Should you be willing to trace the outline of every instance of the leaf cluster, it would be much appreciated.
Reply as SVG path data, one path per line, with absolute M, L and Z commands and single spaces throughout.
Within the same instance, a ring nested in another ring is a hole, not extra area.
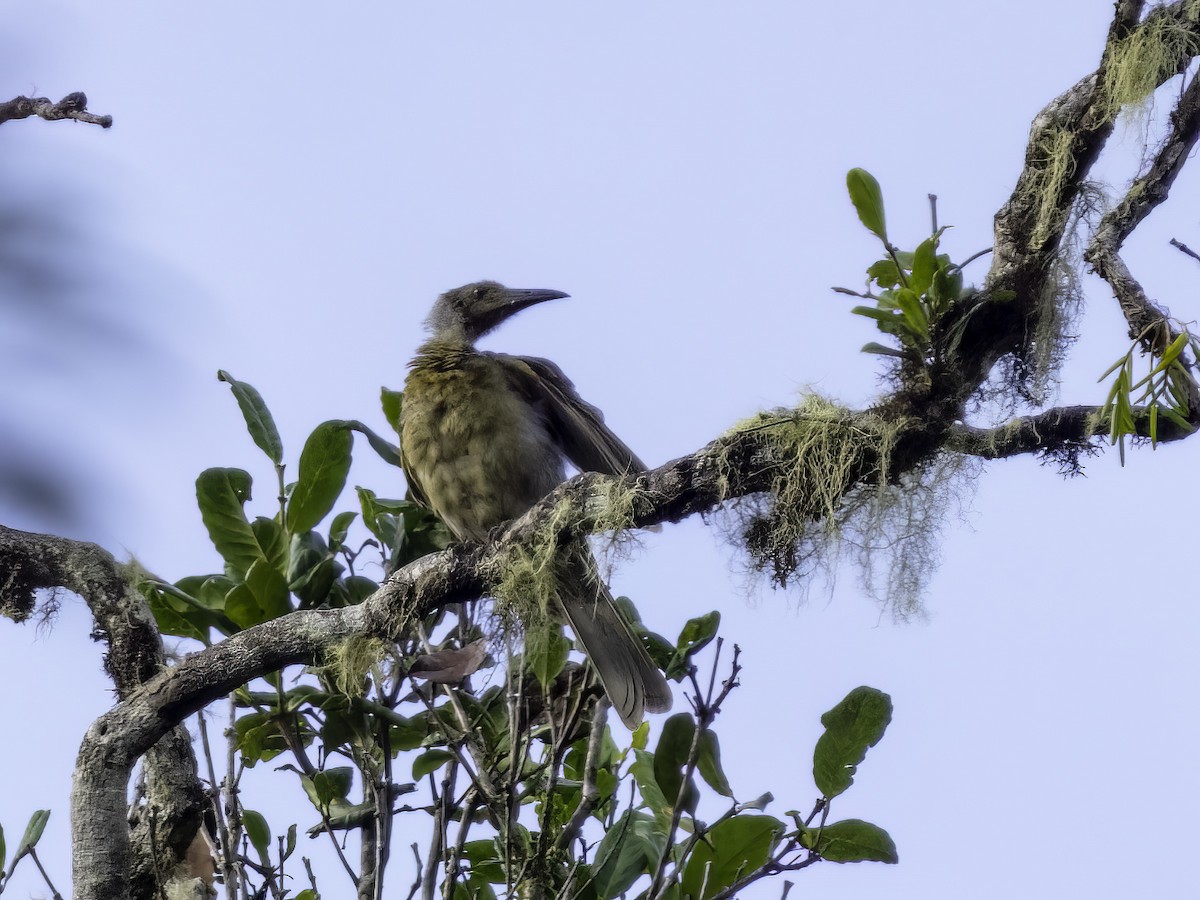
M 1135 339 L 1128 351 L 1100 376 L 1100 382 L 1115 373 L 1111 386 L 1101 410 L 1101 422 L 1106 426 L 1111 443 L 1118 446 L 1121 463 L 1125 463 L 1125 442 L 1129 437 L 1147 436 L 1154 447 L 1158 444 L 1160 419 L 1166 419 L 1186 433 L 1195 429 L 1189 420 L 1190 412 L 1189 392 L 1192 384 L 1190 369 L 1194 363 L 1187 358 L 1190 351 L 1192 361 L 1200 359 L 1200 339 L 1190 334 L 1186 327 L 1180 325 L 1178 333 L 1157 355 L 1152 356 L 1148 373 L 1135 382 L 1135 360 L 1147 331 Z M 1167 323 L 1159 321 L 1150 327 L 1162 330 Z

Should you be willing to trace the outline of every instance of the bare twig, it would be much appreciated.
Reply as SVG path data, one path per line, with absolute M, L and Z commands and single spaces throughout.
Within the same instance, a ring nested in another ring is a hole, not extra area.
M 0 102 L 0 124 L 10 120 L 37 117 L 50 121 L 69 119 L 99 126 L 106 129 L 114 123 L 111 115 L 97 115 L 87 111 L 87 98 L 84 92 L 72 92 L 56 103 L 44 97 L 33 98 L 20 96 L 8 101 Z

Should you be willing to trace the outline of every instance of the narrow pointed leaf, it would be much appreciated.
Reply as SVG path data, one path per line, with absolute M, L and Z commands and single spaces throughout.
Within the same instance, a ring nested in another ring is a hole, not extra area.
M 357 420 L 348 421 L 349 428 L 362 434 L 367 438 L 369 444 L 384 461 L 398 468 L 402 468 L 399 447 L 383 438 L 361 422 Z
M 52 811 L 43 809 L 35 811 L 31 816 L 23 836 L 17 847 L 13 860 L 14 865 L 32 850 L 37 844 L 41 838 Z
M 733 792 L 721 765 L 721 757 L 718 736 L 714 731 L 706 730 L 700 735 L 697 769 L 707 784 L 724 797 L 733 797 Z
M 235 380 L 226 370 L 219 370 L 217 374 L 218 379 L 229 384 L 243 414 L 248 431 L 254 442 L 268 457 L 277 466 L 282 462 L 283 448 L 281 439 L 270 412 L 258 391 L 248 383 Z
M 912 353 L 883 345 L 876 342 L 869 342 L 861 347 L 861 352 L 878 355 L 883 355 L 903 359 L 912 359 Z

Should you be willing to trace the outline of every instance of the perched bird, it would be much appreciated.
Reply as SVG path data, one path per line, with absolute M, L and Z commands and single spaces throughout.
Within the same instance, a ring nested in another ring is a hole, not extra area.
M 406 379 L 401 418 L 402 461 L 412 494 L 434 510 L 460 540 L 483 541 L 493 527 L 523 514 L 564 480 L 567 459 L 582 471 L 619 475 L 646 470 L 640 460 L 604 423 L 600 410 L 582 400 L 561 370 L 549 360 L 478 351 L 474 342 L 517 312 L 540 302 L 569 296 L 557 290 L 513 290 L 490 280 L 450 290 L 439 297 L 425 322 L 432 335 L 418 350 Z M 617 608 L 587 549 L 568 553 L 558 572 L 558 597 L 567 621 L 592 664 L 623 723 L 632 728 L 642 720 L 645 711 L 660 712 L 671 708 L 670 686 Z

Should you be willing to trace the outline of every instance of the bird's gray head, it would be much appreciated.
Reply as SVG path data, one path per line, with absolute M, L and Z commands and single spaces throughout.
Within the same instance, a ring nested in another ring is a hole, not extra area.
M 513 314 L 532 305 L 549 300 L 569 297 L 565 292 L 542 289 L 510 289 L 494 281 L 480 281 L 448 291 L 439 297 L 425 321 L 426 326 L 437 337 L 471 343 L 492 330 Z

